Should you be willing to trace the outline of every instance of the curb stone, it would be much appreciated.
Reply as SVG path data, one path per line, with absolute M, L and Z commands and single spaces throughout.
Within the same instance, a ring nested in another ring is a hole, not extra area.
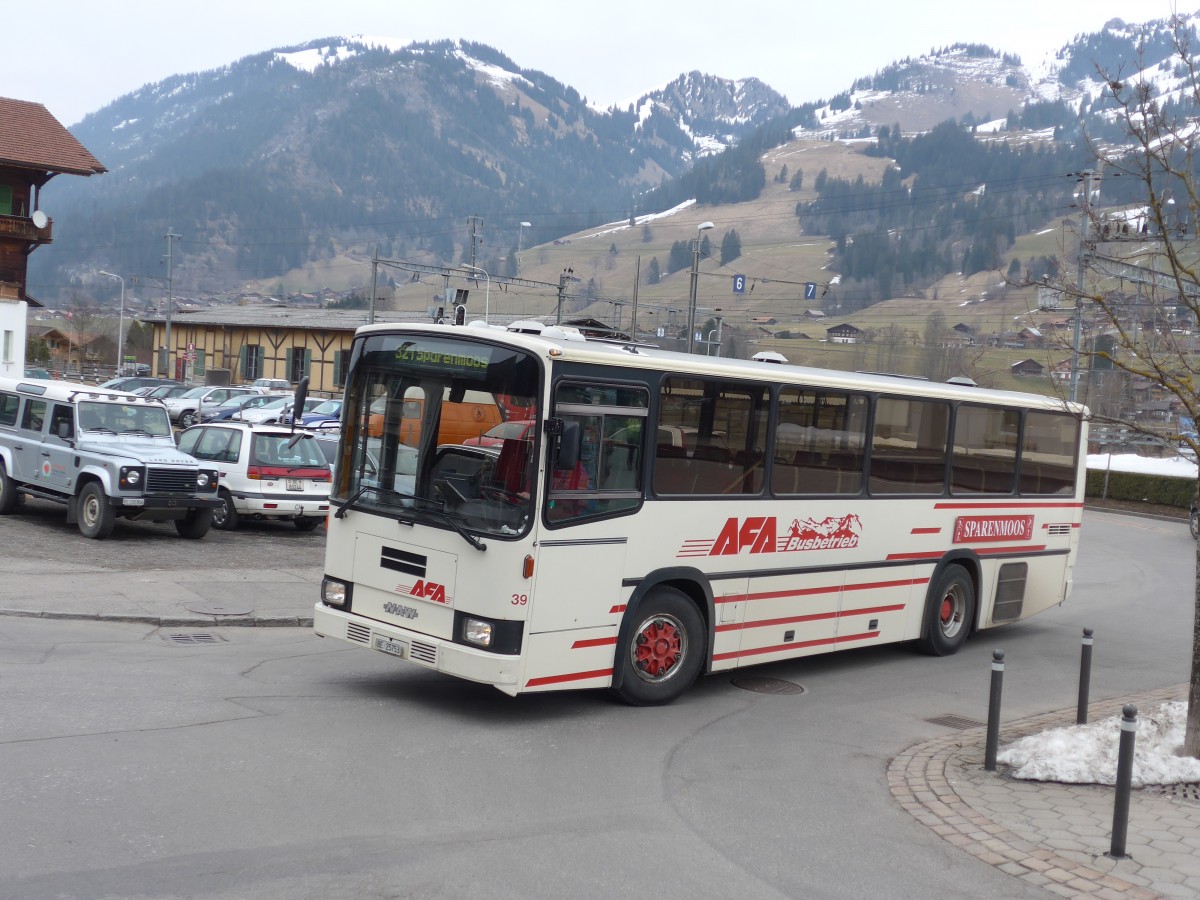
M 109 614 L 54 611 L 41 611 L 6 608 L 0 608 L 0 617 L 6 616 L 60 620 L 101 621 L 152 625 L 159 627 L 313 627 L 313 616 L 279 616 L 275 615 L 224 617 L 166 616 L 135 614 Z

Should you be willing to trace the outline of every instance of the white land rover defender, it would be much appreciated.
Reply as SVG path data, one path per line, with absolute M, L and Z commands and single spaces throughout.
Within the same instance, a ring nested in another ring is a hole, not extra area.
M 213 509 L 219 505 L 216 470 L 202 469 L 196 459 L 176 449 L 168 413 L 161 402 L 124 392 L 65 382 L 0 377 L 0 516 L 12 513 L 27 495 L 66 504 L 68 523 L 77 523 L 81 533 L 88 538 L 107 538 L 118 516 L 134 520 L 173 521 L 180 537 L 202 538 L 211 528 Z

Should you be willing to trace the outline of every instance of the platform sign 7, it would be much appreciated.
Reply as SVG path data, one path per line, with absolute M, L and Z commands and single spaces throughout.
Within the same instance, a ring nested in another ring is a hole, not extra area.
M 804 300 L 813 300 L 817 299 L 817 285 L 813 282 L 806 282 L 804 286 Z

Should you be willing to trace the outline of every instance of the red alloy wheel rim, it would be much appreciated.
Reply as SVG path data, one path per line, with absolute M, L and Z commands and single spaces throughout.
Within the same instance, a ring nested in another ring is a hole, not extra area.
M 942 601 L 940 613 L 940 618 L 943 624 L 948 623 L 953 620 L 954 607 L 953 598 L 948 594 Z
M 679 628 L 673 623 L 659 617 L 648 623 L 637 638 L 634 661 L 638 668 L 650 678 L 664 678 L 678 663 L 682 655 L 682 642 Z

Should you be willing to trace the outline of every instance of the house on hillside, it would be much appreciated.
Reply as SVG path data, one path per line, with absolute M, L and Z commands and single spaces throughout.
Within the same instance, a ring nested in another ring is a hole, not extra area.
M 1045 371 L 1045 367 L 1036 360 L 1028 358 L 1013 364 L 1010 369 L 1012 375 L 1022 377 L 1031 377 L 1042 376 Z
M 30 306 L 41 307 L 41 303 L 26 294 L 28 256 L 40 246 L 52 242 L 53 222 L 40 208 L 40 191 L 58 173 L 88 176 L 108 171 L 41 104 L 0 97 L 0 339 L 0 374 L 22 376 L 24 371 L 27 312 Z
M 100 366 L 113 365 L 116 355 L 115 339 L 110 335 L 86 326 L 76 328 L 68 318 L 59 325 L 30 324 L 27 328 L 27 336 L 32 339 L 40 339 L 45 343 L 50 355 L 49 366 L 53 371 L 80 374 Z
M 1018 333 L 1019 338 L 1022 343 L 1022 347 L 1035 349 L 1045 347 L 1046 341 L 1042 331 L 1035 327 L 1031 326 L 1027 326 Z
M 827 341 L 834 343 L 845 343 L 849 344 L 856 343 L 860 340 L 863 334 L 862 330 L 848 323 L 844 323 L 826 329 Z

